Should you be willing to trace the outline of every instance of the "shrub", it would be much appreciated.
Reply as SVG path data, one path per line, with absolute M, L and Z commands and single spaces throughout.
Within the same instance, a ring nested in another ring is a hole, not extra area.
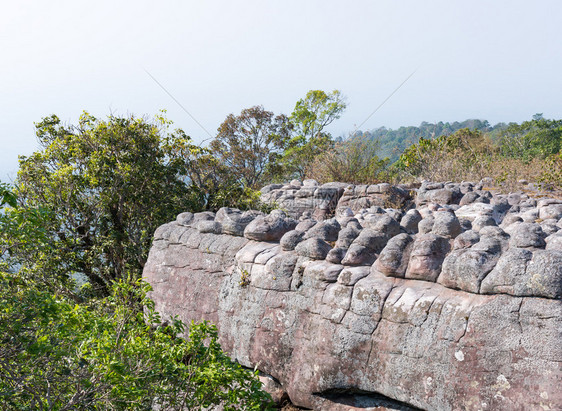
M 225 355 L 218 344 L 216 328 L 208 323 L 191 324 L 187 339 L 178 338 L 185 330 L 184 324 L 174 318 L 167 323 L 161 321 L 146 293 L 149 288 L 146 283 L 121 281 L 113 284 L 111 296 L 86 305 L 76 305 L 12 274 L 0 273 L 0 401 L 5 409 L 17 410 L 34 409 L 102 409 L 106 410 L 151 409 L 156 406 L 171 410 L 198 409 L 220 404 L 227 410 L 269 408 L 271 397 L 263 391 L 257 375 L 244 369 Z

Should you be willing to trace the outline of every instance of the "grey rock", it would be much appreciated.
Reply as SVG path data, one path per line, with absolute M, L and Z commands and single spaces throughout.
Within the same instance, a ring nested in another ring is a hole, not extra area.
M 244 237 L 252 240 L 261 241 L 279 241 L 285 233 L 295 228 L 297 224 L 295 220 L 285 217 L 283 213 L 278 213 L 274 212 L 267 216 L 259 216 L 257 217 L 247 225 L 244 231 Z
M 553 218 L 558 220 L 558 219 L 562 218 L 562 204 L 550 204 L 543 207 L 539 208 L 539 212 L 538 217 L 543 220 Z
M 287 231 L 280 240 L 280 244 L 283 250 L 287 251 L 294 250 L 297 245 L 302 241 L 305 233 L 301 231 L 295 230 Z
M 454 238 L 461 233 L 462 229 L 459 220 L 453 212 L 443 211 L 439 211 L 434 214 L 434 221 L 431 233 L 444 237 L 450 238 Z
M 341 228 L 339 222 L 334 218 L 318 223 L 308 230 L 305 235 L 305 239 L 316 237 L 328 242 L 335 242 L 338 238 L 338 234 Z
M 327 261 L 334 264 L 340 264 L 345 256 L 346 255 L 347 249 L 342 248 L 338 247 L 335 247 L 329 251 L 326 257 L 326 261 Z
M 490 226 L 495 226 L 497 225 L 495 220 L 490 216 L 488 215 L 484 215 L 486 216 L 480 216 L 475 219 L 472 223 L 472 230 L 479 232 L 483 227 Z
M 418 232 L 418 225 L 422 218 L 420 212 L 416 209 L 412 209 L 405 214 L 400 221 L 400 225 L 406 232 L 410 234 L 414 234 Z
M 440 273 L 443 261 L 450 248 L 450 244 L 448 239 L 431 233 L 418 235 L 415 240 L 410 256 L 410 260 L 408 266 L 405 276 L 406 278 L 430 281 L 435 282 Z
M 510 240 L 510 246 L 523 248 L 526 247 L 531 247 L 544 248 L 546 244 L 544 240 L 545 236 L 540 225 L 535 223 L 517 223 L 509 226 L 506 230 L 511 237 Z
M 488 244 L 482 247 L 478 247 L 479 243 L 469 249 L 463 249 L 455 250 L 448 255 L 443 262 L 442 272 L 437 281 L 439 283 L 449 288 L 458 289 L 474 293 L 479 292 L 481 282 L 494 267 L 500 256 L 499 249 L 495 249 L 489 250 Z
M 390 239 L 385 247 L 381 252 L 379 256 L 373 265 L 373 268 L 387 276 L 398 277 L 404 277 L 409 261 L 410 253 L 413 243 L 413 239 L 409 234 L 402 233 Z
M 374 215 L 369 215 L 368 219 L 366 218 L 363 226 L 372 230 L 382 232 L 391 237 L 392 237 L 400 233 L 400 226 L 398 222 L 393 218 L 389 215 L 385 213 L 386 214 Z
M 338 238 L 335 244 L 336 247 L 345 249 L 349 248 L 355 239 L 357 238 L 361 231 L 353 226 L 349 226 L 341 230 L 338 234 Z
M 430 233 L 432 232 L 435 219 L 433 215 L 429 215 L 429 216 L 422 219 L 418 224 L 418 230 L 419 234 L 425 234 Z
M 331 246 L 323 240 L 317 237 L 313 237 L 308 239 L 301 242 L 296 246 L 295 250 L 299 255 L 307 257 L 312 259 L 319 260 L 324 260 L 331 249 Z
M 470 230 L 464 232 L 455 238 L 453 245 L 453 249 L 462 249 L 469 248 L 480 241 L 480 234 L 474 231 Z
M 185 213 L 181 213 L 177 216 L 176 221 L 179 224 L 183 225 L 187 225 L 193 220 L 194 216 L 194 214 L 190 212 L 183 212 Z
M 213 221 L 199 221 L 196 226 L 197 230 L 201 233 L 207 233 L 220 234 L 222 231 L 222 226 L 219 222 Z

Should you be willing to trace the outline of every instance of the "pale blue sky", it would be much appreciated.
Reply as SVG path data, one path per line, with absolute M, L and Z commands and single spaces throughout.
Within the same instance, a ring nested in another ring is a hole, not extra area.
M 537 111 L 549 118 L 562 118 L 562 0 L 432 1 L 305 1 L 115 1 L 5 1 L 0 10 L 0 180 L 12 179 L 17 169 L 17 154 L 29 154 L 37 148 L 33 123 L 53 112 L 67 122 L 75 122 L 82 109 L 100 117 L 113 113 L 155 114 L 160 108 L 168 109 L 168 117 L 198 142 L 207 136 L 144 72 L 146 67 L 212 134 L 227 115 L 258 103 L 275 112 L 290 113 L 296 101 L 310 89 L 341 90 L 347 97 L 349 109 L 330 129 L 335 136 L 354 130 L 416 67 L 418 72 L 361 128 L 365 130 L 383 126 L 419 125 L 420 121 L 460 121 L 470 118 L 488 119 L 491 123 L 527 120 Z

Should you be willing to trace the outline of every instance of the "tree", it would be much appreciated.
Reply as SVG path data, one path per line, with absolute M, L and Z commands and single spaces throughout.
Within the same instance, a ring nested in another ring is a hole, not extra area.
M 45 241 L 42 247 L 14 246 L 9 252 L 23 264 L 22 273 L 47 279 L 57 278 L 67 280 L 77 273 L 85 275 L 97 291 L 107 294 L 112 281 L 130 275 L 140 277 L 149 249 L 153 232 L 160 225 L 168 221 L 180 212 L 199 207 L 199 201 L 186 181 L 187 155 L 196 148 L 182 131 L 168 132 L 169 122 L 160 116 L 151 122 L 145 119 L 111 116 L 104 122 L 84 112 L 77 126 L 64 126 L 54 114 L 35 125 L 42 150 L 20 159 L 20 168 L 15 184 L 15 194 L 18 198 L 20 212 L 27 210 L 41 210 L 44 217 L 40 222 Z
M 523 122 L 522 124 L 510 123 L 504 132 L 500 139 L 500 147 L 502 154 L 508 157 L 519 158 L 527 162 L 534 158 L 544 158 L 558 153 L 562 148 L 562 120 L 555 120 L 545 119 L 541 112 L 534 115 L 532 120 Z
M 315 157 L 332 145 L 332 136 L 324 129 L 330 124 L 341 116 L 346 107 L 341 91 L 335 90 L 329 93 L 319 90 L 310 90 L 305 98 L 298 101 L 290 117 L 294 130 L 294 137 L 289 141 L 288 146 L 283 155 L 283 161 L 290 173 L 300 178 L 304 178 Z
M 242 409 L 262 409 L 270 407 L 271 397 L 261 390 L 261 384 L 255 374 L 244 369 L 225 355 L 217 341 L 217 329 L 207 323 L 192 324 L 185 339 L 177 337 L 185 333 L 185 325 L 175 318 L 164 324 L 154 310 L 154 304 L 145 296 L 149 288 L 147 283 L 119 281 L 113 284 L 111 296 L 87 305 L 76 305 L 17 275 L 0 272 L 0 395 L 0 402 L 5 410 L 39 409 L 43 410 L 90 409 L 120 410 L 157 408 L 173 410 L 198 409 L 221 405 L 227 410 Z
M 210 143 L 210 148 L 219 161 L 228 169 L 234 179 L 244 187 L 260 188 L 279 174 L 279 160 L 288 140 L 291 126 L 286 116 L 282 115 L 275 116 L 272 112 L 264 110 L 263 106 L 255 106 L 244 110 L 237 116 L 230 114 L 218 129 L 218 136 Z

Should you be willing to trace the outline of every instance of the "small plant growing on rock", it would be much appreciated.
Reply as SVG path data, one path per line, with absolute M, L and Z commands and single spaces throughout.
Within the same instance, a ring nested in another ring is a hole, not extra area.
M 240 286 L 244 288 L 248 286 L 250 283 L 250 275 L 248 271 L 244 269 L 241 269 L 241 277 L 239 283 Z

